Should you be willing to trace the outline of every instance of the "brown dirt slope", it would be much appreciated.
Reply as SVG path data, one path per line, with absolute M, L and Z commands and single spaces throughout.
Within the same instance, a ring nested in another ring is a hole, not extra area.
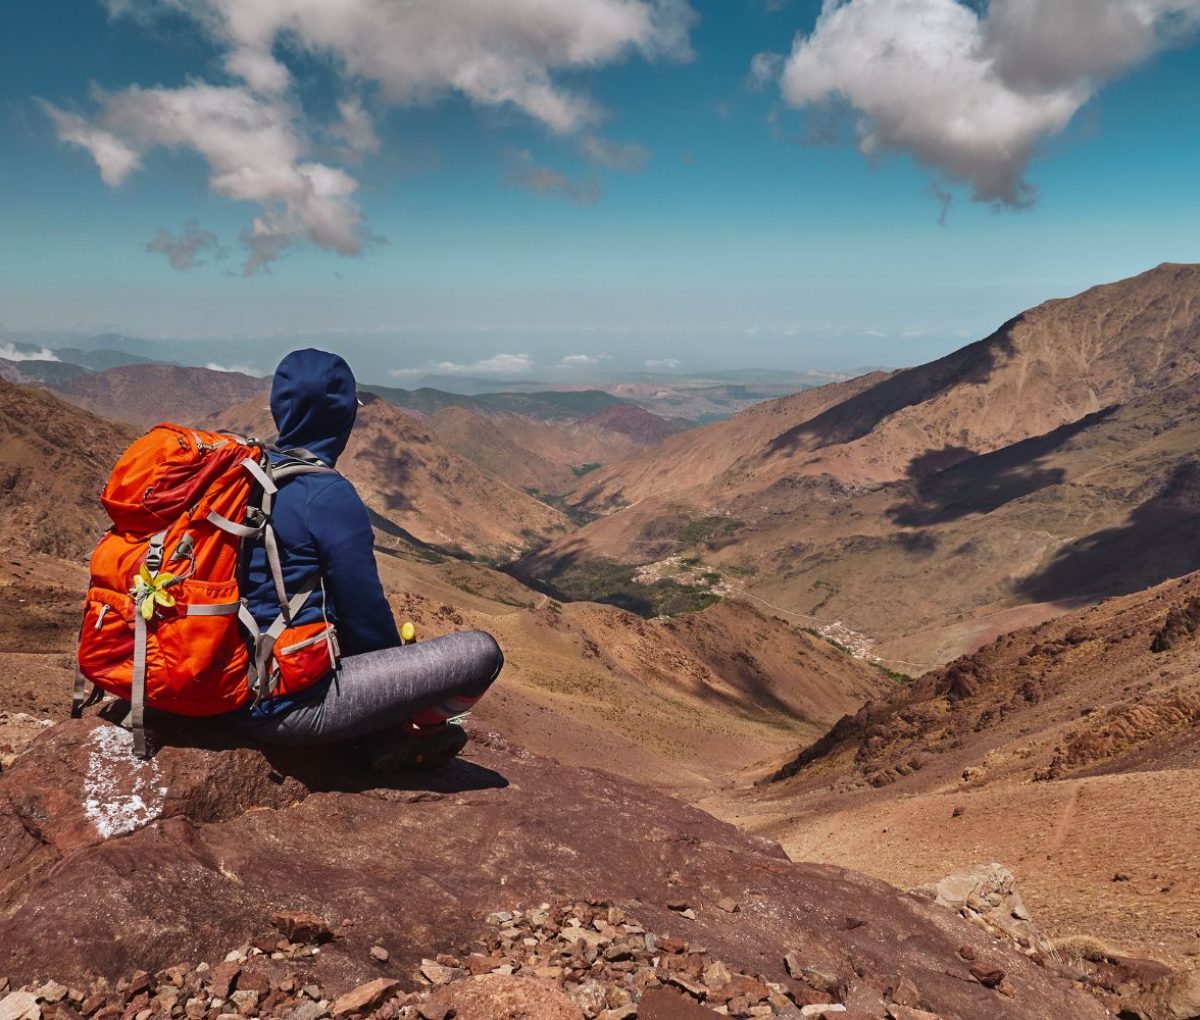
M 678 419 L 668 419 L 652 413 L 641 407 L 627 405 L 610 407 L 584 419 L 584 423 L 602 428 L 625 435 L 641 446 L 655 445 L 670 436 L 684 430 L 687 426 Z
M 741 973 L 760 974 L 808 1002 L 818 993 L 878 1018 L 886 992 L 907 977 L 921 1003 L 946 1019 L 1044 1020 L 1048 1015 L 1097 1020 L 1107 1014 L 1097 999 L 948 911 L 841 868 L 791 864 L 774 848 L 683 804 L 604 773 L 566 768 L 490 737 L 475 745 L 470 758 L 413 780 L 381 786 L 332 756 L 263 754 L 188 746 L 203 737 L 182 729 L 151 763 L 132 763 L 121 731 L 97 720 L 80 720 L 49 730 L 0 780 L 0 947 L 10 976 L 19 982 L 49 976 L 75 983 L 97 973 L 111 977 L 198 959 L 218 960 L 230 945 L 260 937 L 279 911 L 310 911 L 338 926 L 340 936 L 309 958 L 306 971 L 334 993 L 380 974 L 369 947 L 382 943 L 390 953 L 384 972 L 413 982 L 421 961 L 485 939 L 488 913 L 557 902 L 607 901 L 635 916 L 648 930 L 681 938 Z M 1003 990 L 972 980 L 964 954 L 1004 973 Z M 683 900 L 696 919 L 681 918 L 668 904 Z M 783 958 L 791 951 L 799 980 L 788 975 Z M 726 897 L 739 904 L 736 914 L 717 907 Z M 96 784 L 103 784 L 104 808 L 97 806 Z
M 112 465 L 133 437 L 132 431 L 73 407 L 45 391 L 0 382 L 0 540 L 8 554 L 35 552 L 68 559 L 84 559 L 108 522 L 98 498 Z
M 417 541 L 437 548 L 509 560 L 524 550 L 568 533 L 574 527 L 563 514 L 536 500 L 441 445 L 423 423 L 371 393 L 364 393 L 355 429 L 338 467 L 354 484 L 374 515 L 377 531 L 397 542 Z M 269 409 L 256 399 L 226 410 L 208 420 L 208 425 L 272 439 L 275 432 Z
M 783 841 L 793 856 L 842 863 L 906 885 L 933 879 L 965 861 L 1000 860 L 1014 868 L 1035 914 L 1053 936 L 1090 932 L 1127 948 L 1179 962 L 1195 943 L 1200 912 L 1200 882 L 1191 859 L 1200 828 L 1200 575 L 1193 575 L 1004 637 L 841 721 L 825 737 L 785 763 L 746 815 Z
M 765 514 L 733 536 L 737 543 L 713 555 L 714 562 L 753 568 L 755 594 L 799 612 L 839 620 L 880 640 L 879 654 L 891 659 L 939 662 L 976 647 L 1022 621 L 1022 612 L 1053 614 L 1113 595 L 1134 592 L 1200 567 L 1200 481 L 1193 454 L 1200 442 L 1200 379 L 1190 379 L 1036 437 L 930 475 L 893 484 L 847 500 L 810 499 L 791 508 L 785 495 L 774 512 Z
M 588 511 L 605 514 L 650 498 L 703 502 L 718 480 L 742 457 L 769 444 L 776 436 L 873 386 L 886 376 L 876 374 L 809 390 L 757 405 L 731 418 L 669 437 L 656 447 L 596 471 L 575 494 L 572 500 Z
M 440 443 L 473 462 L 483 470 L 518 488 L 554 495 L 566 493 L 579 483 L 579 471 L 588 465 L 611 462 L 643 448 L 635 439 L 601 425 L 578 422 L 540 420 L 517 414 L 501 413 L 482 414 L 463 408 L 452 407 L 437 411 L 428 419 L 428 427 Z
M 380 556 L 382 576 L 398 619 L 413 619 L 421 638 L 471 626 L 495 633 L 507 657 L 504 679 L 477 710 L 481 719 L 534 750 L 576 765 L 603 761 L 607 769 L 692 798 L 733 783 L 740 770 L 816 737 L 841 716 L 891 686 L 877 669 L 746 603 L 726 602 L 674 620 L 646 620 L 614 607 L 585 603 L 559 604 L 529 590 L 508 576 L 474 563 L 426 563 L 398 551 Z
M 223 409 L 252 398 L 259 398 L 264 404 L 269 385 L 267 381 L 235 372 L 223 372 L 200 368 L 148 363 L 121 366 L 75 377 L 53 388 L 65 399 L 102 417 L 144 427 L 165 421 L 194 425 Z

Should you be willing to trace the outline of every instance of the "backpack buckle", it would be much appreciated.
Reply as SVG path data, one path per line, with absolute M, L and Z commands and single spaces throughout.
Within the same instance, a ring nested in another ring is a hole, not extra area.
M 157 534 L 151 538 L 149 544 L 145 558 L 145 565 L 152 575 L 157 574 L 162 565 L 164 552 L 163 548 L 166 531 Z

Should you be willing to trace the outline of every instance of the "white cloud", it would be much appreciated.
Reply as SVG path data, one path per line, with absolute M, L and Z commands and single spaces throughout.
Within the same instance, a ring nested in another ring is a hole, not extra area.
M 511 376 L 532 370 L 536 363 L 528 354 L 494 354 L 489 358 L 472 362 L 468 365 L 458 365 L 453 361 L 439 361 L 434 367 L 439 372 L 449 372 L 461 376 L 478 372 L 487 376 Z
M 122 13 L 171 8 L 187 11 L 228 49 L 226 68 L 259 92 L 278 93 L 286 86 L 288 72 L 274 54 L 278 41 L 332 59 L 347 79 L 377 82 L 388 100 L 400 104 L 425 103 L 452 92 L 483 106 L 512 105 L 561 133 L 597 119 L 601 111 L 590 99 L 556 82 L 555 73 L 606 65 L 635 52 L 647 58 L 689 59 L 691 53 L 688 35 L 695 16 L 686 0 L 504 0 L 443 0 L 415 3 L 380 0 L 283 0 L 108 0 L 110 11 Z
M 859 112 L 858 145 L 867 156 L 887 151 L 908 151 L 921 163 L 971 187 L 975 199 L 1018 206 L 1032 202 L 1035 193 L 1023 176 L 1041 141 L 1060 133 L 1106 80 L 1128 70 L 1200 23 L 1200 0 L 991 0 L 984 14 L 961 0 L 825 0 L 813 32 L 799 37 L 780 69 L 769 54 L 756 57 L 750 75 L 755 80 L 776 76 L 787 103 L 804 108 L 835 98 L 845 100 Z
M 992 0 L 984 26 L 984 55 L 993 60 L 1000 78 L 1023 93 L 1075 86 L 1082 81 L 1097 85 L 1138 65 L 1158 51 L 1189 36 L 1200 24 L 1200 0 L 1052 0 Z
M 343 142 L 347 159 L 357 160 L 368 154 L 378 152 L 379 142 L 370 115 L 363 106 L 360 98 L 355 98 L 339 102 L 338 107 L 340 121 L 330 129 L 331 136 Z
M 225 198 L 258 203 L 262 210 L 241 237 L 248 250 L 244 270 L 247 276 L 264 267 L 289 247 L 304 241 L 347 255 L 360 253 L 366 239 L 360 212 L 352 197 L 358 183 L 342 169 L 303 159 L 306 145 L 296 109 L 284 99 L 260 97 L 246 88 L 195 83 L 175 89 L 133 87 L 117 93 L 95 92 L 100 105 L 99 126 L 92 134 L 75 131 L 72 116 L 46 104 L 65 141 L 88 148 L 108 183 L 118 186 L 146 152 L 156 147 L 195 150 L 209 163 L 211 190 Z M 132 161 L 112 160 L 112 138 L 119 139 L 122 153 L 134 153 Z M 64 135 L 63 122 L 71 129 Z
M 757 53 L 752 59 L 750 65 L 749 86 L 756 91 L 761 90 L 779 77 L 783 70 L 786 58 L 781 54 L 768 52 Z
M 350 93 L 367 88 L 379 104 L 424 105 L 455 93 L 482 107 L 513 106 L 557 133 L 575 132 L 602 118 L 604 111 L 586 95 L 562 83 L 561 76 L 608 65 L 635 54 L 647 59 L 690 60 L 689 32 L 696 15 L 686 0 L 503 0 L 442 0 L 404 3 L 385 0 L 157 0 L 105 0 L 111 16 L 147 21 L 162 13 L 187 14 L 221 47 L 230 84 L 195 82 L 176 88 L 133 88 L 96 94 L 100 112 L 91 119 L 44 103 L 62 141 L 88 150 L 109 187 L 122 185 L 154 147 L 196 151 L 210 164 L 210 188 L 221 197 L 257 203 L 261 211 L 241 236 L 248 249 L 244 272 L 253 274 L 293 245 L 308 243 L 349 256 L 360 253 L 368 237 L 354 195 L 358 182 L 342 168 L 312 159 L 310 137 L 328 137 L 339 143 L 336 159 L 352 163 L 380 147 L 371 118 L 360 98 L 342 100 L 335 124 L 309 127 L 286 60 L 302 56 L 325 60 Z M 575 185 L 554 171 L 535 167 L 526 174 L 527 185 L 589 204 L 599 193 L 593 184 Z M 617 161 L 634 161 L 637 153 L 629 147 L 609 153 Z
M 154 238 L 146 246 L 146 251 L 164 254 L 172 268 L 182 272 L 204 263 L 198 257 L 208 250 L 219 254 L 221 250 L 219 239 L 215 233 L 200 228 L 197 222 L 193 220 L 186 224 L 183 232 L 177 235 L 163 227 L 159 227 Z
M 259 369 L 246 364 L 235 364 L 226 366 L 215 362 L 207 362 L 204 367 L 211 371 L 226 373 L 236 373 L 260 378 L 265 376 L 266 373 Z
M 140 154 L 115 135 L 90 123 L 78 115 L 67 112 L 43 101 L 41 104 L 54 122 L 61 141 L 84 148 L 91 154 L 105 184 L 111 187 L 119 187 L 132 171 L 140 165 Z
M 579 353 L 567 355 L 561 358 L 558 367 L 564 368 L 591 367 L 597 366 L 603 361 L 611 360 L 611 354 L 595 354 Z
M 43 362 L 60 362 L 61 360 L 53 351 L 45 347 L 34 350 L 20 349 L 11 343 L 0 344 L 0 359 L 12 362 L 36 361 Z
M 666 358 L 664 359 L 653 359 L 645 361 L 646 367 L 653 369 L 664 369 L 675 370 L 681 367 L 682 361 L 672 358 Z
M 430 366 L 429 371 L 445 374 L 464 375 L 511 375 L 525 373 L 536 367 L 536 363 L 528 354 L 520 353 L 515 354 L 499 353 L 488 358 L 465 364 L 446 361 L 435 363 Z

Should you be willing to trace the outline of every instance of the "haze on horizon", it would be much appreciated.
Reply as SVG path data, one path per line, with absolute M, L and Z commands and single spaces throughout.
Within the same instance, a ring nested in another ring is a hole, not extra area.
M 426 8 L 346 0 L 332 20 L 311 0 L 69 0 L 8 10 L 0 72 L 0 175 L 5 243 L 0 250 L 0 344 L 24 337 L 50 342 L 109 331 L 155 340 L 187 362 L 267 370 L 285 348 L 304 342 L 338 349 L 397 386 L 429 374 L 570 380 L 606 373 L 737 369 L 836 370 L 920 363 L 987 334 L 1020 309 L 1169 261 L 1196 261 L 1200 0 L 990 0 L 743 0 L 722 4 L 682 0 L 514 0 L 493 6 L 450 0 Z

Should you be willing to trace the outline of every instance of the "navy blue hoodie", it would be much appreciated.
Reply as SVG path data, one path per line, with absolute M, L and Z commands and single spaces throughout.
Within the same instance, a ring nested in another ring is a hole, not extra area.
M 342 655 L 353 655 L 399 645 L 401 639 L 382 588 L 374 558 L 372 529 L 367 509 L 351 483 L 339 475 L 323 473 L 297 476 L 281 483 L 272 516 L 279 544 L 286 589 L 292 594 L 317 570 L 325 584 L 327 616 L 335 623 Z M 332 468 L 348 442 L 358 409 L 356 382 L 348 364 L 339 356 L 312 349 L 291 352 L 278 364 L 269 401 L 279 435 L 279 449 L 304 448 Z M 263 630 L 274 621 L 280 609 L 262 543 L 252 549 L 245 592 L 251 612 Z M 256 707 L 255 714 L 275 714 L 324 693 L 324 683 L 295 698 L 279 698 Z M 316 592 L 294 620 L 297 625 L 321 619 L 320 596 Z

